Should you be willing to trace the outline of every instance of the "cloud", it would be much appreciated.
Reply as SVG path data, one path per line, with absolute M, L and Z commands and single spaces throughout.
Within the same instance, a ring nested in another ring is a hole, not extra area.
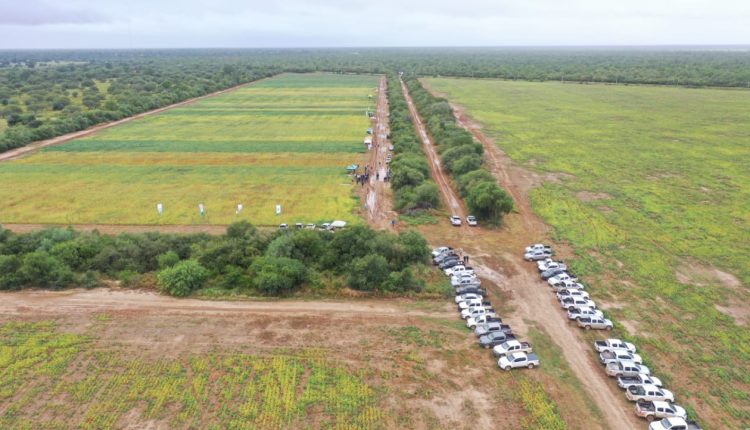
M 750 44 L 750 0 L 527 0 L 282 0 L 0 0 L 0 48 L 157 48 L 180 47 L 289 47 L 312 46 L 438 46 L 589 45 L 709 44 Z
M 62 8 L 55 4 L 49 3 L 42 0 L 24 0 L 20 1 L 4 0 L 0 0 L 0 25 L 29 26 L 37 26 L 63 24 L 80 24 L 101 23 L 109 21 L 105 17 L 96 11 L 91 9 L 84 9 Z

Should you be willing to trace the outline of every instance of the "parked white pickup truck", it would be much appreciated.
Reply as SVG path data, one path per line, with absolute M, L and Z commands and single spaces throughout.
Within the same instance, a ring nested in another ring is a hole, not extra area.
M 461 318 L 465 320 L 469 318 L 475 318 L 475 319 L 479 316 L 486 315 L 497 316 L 493 308 L 486 308 L 483 306 L 478 307 L 469 308 L 461 311 Z
M 611 363 L 607 365 L 605 371 L 608 376 L 618 377 L 619 376 L 634 376 L 639 374 L 643 374 L 650 375 L 650 370 L 646 366 L 635 363 L 631 361 L 620 361 L 615 363 Z
M 661 387 L 663 382 L 658 378 L 650 375 L 638 374 L 638 375 L 626 377 L 622 376 L 618 378 L 618 386 L 623 389 L 627 389 L 631 386 L 646 385 L 653 385 Z
M 591 300 L 586 298 L 574 297 L 571 297 L 560 300 L 560 304 L 562 308 L 569 310 L 574 309 L 586 308 L 590 308 L 595 309 L 597 304 Z
M 547 258 L 551 257 L 552 253 L 551 251 L 543 250 L 533 250 L 535 251 L 526 252 L 524 255 L 524 259 L 528 261 L 536 261 L 543 260 Z
M 701 430 L 700 426 L 694 422 L 686 420 L 682 418 L 664 418 L 663 420 L 657 421 L 652 422 L 649 426 L 649 430 Z
M 589 294 L 581 289 L 573 288 L 563 288 L 556 291 L 557 299 L 560 300 L 570 297 L 576 297 L 589 298 Z
M 615 350 L 613 351 L 605 351 L 599 354 L 600 362 L 605 365 L 614 362 L 626 360 L 632 361 L 638 364 L 642 364 L 643 362 L 641 356 L 624 350 Z
M 481 282 L 474 273 L 463 273 L 451 276 L 451 285 L 454 287 L 459 287 L 463 285 L 474 283 L 481 284 Z
M 613 324 L 611 320 L 603 318 L 597 317 L 581 317 L 577 319 L 577 324 L 581 327 L 587 330 L 593 329 L 600 330 L 608 330 L 608 331 L 613 329 Z
M 464 266 L 465 265 L 460 264 L 444 270 L 444 274 L 447 276 L 450 276 L 466 272 L 467 273 L 474 273 L 474 272 L 473 268 Z
M 558 264 L 560 263 L 551 258 L 547 258 L 545 259 L 537 262 L 537 266 L 539 271 L 542 272 L 548 269 L 551 264 Z
M 592 318 L 594 317 L 599 318 L 603 318 L 603 314 L 601 311 L 585 307 L 580 308 L 576 308 L 571 310 L 568 310 L 567 315 L 570 320 L 577 320 L 581 318 Z
M 471 317 L 466 320 L 466 326 L 472 330 L 476 329 L 479 325 L 490 322 L 502 322 L 502 319 L 494 313 L 491 315 L 481 315 L 475 318 Z
M 542 251 L 547 251 L 552 252 L 552 247 L 548 245 L 538 243 L 526 247 L 525 250 L 526 253 L 533 251 L 539 250 Z
M 556 285 L 561 284 L 565 281 L 576 282 L 578 281 L 577 277 L 573 276 L 572 276 L 568 273 L 564 273 L 557 275 L 550 278 L 547 281 L 549 285 L 554 287 Z
M 611 338 L 604 340 L 598 340 L 594 342 L 594 347 L 597 352 L 600 352 L 616 350 L 624 350 L 632 353 L 636 353 L 636 347 L 631 343 L 626 342 L 620 339 Z
M 521 352 L 519 352 L 503 356 L 498 361 L 498 366 L 502 369 L 508 371 L 514 368 L 528 367 L 530 369 L 539 366 L 539 360 L 536 354 L 528 354 Z
M 551 286 L 554 292 L 560 291 L 564 289 L 575 289 L 584 290 L 585 286 L 579 282 L 575 282 L 566 280 Z
M 531 353 L 533 348 L 529 342 L 520 342 L 516 340 L 510 340 L 498 345 L 493 348 L 493 354 L 498 357 L 509 354 L 518 352 Z
M 663 388 L 651 385 L 642 385 L 638 386 L 632 386 L 627 389 L 626 394 L 626 398 L 631 401 L 645 400 L 650 401 L 665 401 L 674 402 L 674 394 L 670 391 Z
M 637 416 L 647 419 L 649 421 L 653 421 L 657 419 L 670 418 L 675 417 L 685 419 L 687 418 L 687 414 L 684 408 L 681 407 L 672 403 L 661 401 L 637 401 L 635 408 L 635 412 Z
M 483 299 L 483 296 L 482 296 L 478 294 L 470 293 L 466 293 L 468 294 L 459 295 L 455 297 L 455 303 L 457 304 L 463 301 L 475 299 Z

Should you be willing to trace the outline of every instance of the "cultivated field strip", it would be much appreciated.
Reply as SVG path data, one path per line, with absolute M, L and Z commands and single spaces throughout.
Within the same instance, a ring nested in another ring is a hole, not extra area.
M 319 74 L 302 75 L 286 74 L 188 105 L 126 123 L 68 143 L 47 148 L 40 153 L 0 165 L 0 221 L 4 223 L 109 224 L 148 225 L 221 225 L 245 219 L 257 225 L 276 225 L 283 222 L 324 222 L 336 219 L 352 222 L 361 222 L 356 214 L 357 203 L 352 194 L 353 185 L 345 173 L 346 165 L 364 162 L 363 136 L 370 123 L 364 112 L 372 103 L 370 97 L 379 80 L 374 76 Z M 163 203 L 164 214 L 157 214 L 156 203 Z M 201 216 L 197 206 L 205 204 L 206 216 Z M 281 205 L 281 216 L 275 213 L 276 205 Z

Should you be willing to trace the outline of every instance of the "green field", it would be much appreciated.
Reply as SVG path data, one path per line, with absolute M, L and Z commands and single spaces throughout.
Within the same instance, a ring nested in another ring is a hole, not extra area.
M 307 75 L 286 74 L 225 94 L 105 130 L 95 135 L 50 148 L 29 157 L 0 165 L 0 223 L 194 224 L 225 224 L 244 219 L 260 225 L 273 225 L 282 222 L 316 222 L 337 219 L 357 222 L 357 203 L 352 194 L 353 185 L 343 169 L 351 163 L 361 163 L 364 159 L 362 140 L 370 123 L 365 114 L 378 78 L 371 76 L 313 74 Z M 201 219 L 198 209 L 200 203 L 206 204 L 207 216 Z M 156 210 L 156 203 L 163 203 L 166 212 L 160 217 Z M 282 216 L 275 216 L 275 204 L 282 205 Z M 239 202 L 245 206 L 238 216 L 234 211 Z
M 556 239 L 572 243 L 577 256 L 572 266 L 592 288 L 592 295 L 635 340 L 652 367 L 676 393 L 678 402 L 697 411 L 709 429 L 744 428 L 750 423 L 750 288 L 750 95 L 749 91 L 731 90 L 547 83 L 459 79 L 426 79 L 431 86 L 465 108 L 472 117 L 486 126 L 484 131 L 516 162 L 536 172 L 565 174 L 560 181 L 546 183 L 531 192 L 533 209 L 554 227 Z

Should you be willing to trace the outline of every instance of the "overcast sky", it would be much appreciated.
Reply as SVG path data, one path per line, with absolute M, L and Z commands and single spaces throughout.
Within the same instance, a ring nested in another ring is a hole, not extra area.
M 0 0 L 0 49 L 47 48 L 146 48 L 179 47 L 444 46 L 593 45 L 665 45 L 750 44 L 750 0 L 215 0 Z

